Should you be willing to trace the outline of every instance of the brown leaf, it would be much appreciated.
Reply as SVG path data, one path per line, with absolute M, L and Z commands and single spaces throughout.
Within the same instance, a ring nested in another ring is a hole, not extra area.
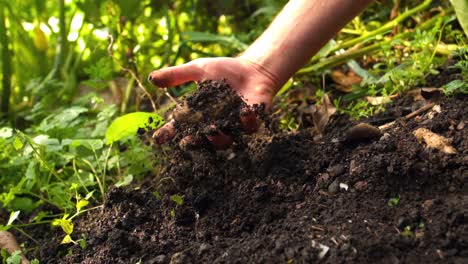
M 380 129 L 365 123 L 359 123 L 350 129 L 347 133 L 345 140 L 345 142 L 350 143 L 357 143 L 366 141 L 379 138 L 383 135 Z
M 424 141 L 427 145 L 428 148 L 432 148 L 437 149 L 442 152 L 448 154 L 454 154 L 457 152 L 455 148 L 450 145 L 451 141 L 451 139 L 441 136 L 425 128 L 419 128 L 414 131 L 413 130 L 413 134 L 417 139 L 420 142 Z
M 422 97 L 427 100 L 435 100 L 439 99 L 443 92 L 443 88 L 427 87 L 425 88 L 421 88 L 420 91 Z
M 332 71 L 331 76 L 334 82 L 337 84 L 336 88 L 337 90 L 342 92 L 349 93 L 352 91 L 352 85 L 360 83 L 362 80 L 362 78 L 352 71 L 349 71 L 345 74 L 340 71 L 336 70 Z
M 393 94 L 395 95 L 385 96 L 366 96 L 366 100 L 372 105 L 378 105 L 385 104 L 391 102 L 391 100 L 399 96 L 398 94 Z
M 21 264 L 28 264 L 30 263 L 23 253 L 22 252 L 21 248 L 17 242 L 16 238 L 9 232 L 7 231 L 0 231 L 0 249 L 3 249 L 7 251 L 10 255 L 14 253 L 16 251 L 20 251 L 21 253 L 22 260 Z
M 312 117 L 315 127 L 320 134 L 323 134 L 323 132 L 330 119 L 331 116 L 336 112 L 336 108 L 335 107 L 331 102 L 327 94 L 325 94 L 322 99 L 322 101 L 319 105 L 315 104 L 317 105 L 312 106 Z

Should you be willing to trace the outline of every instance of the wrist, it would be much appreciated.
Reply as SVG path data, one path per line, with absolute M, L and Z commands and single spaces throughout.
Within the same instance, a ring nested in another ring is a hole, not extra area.
M 277 93 L 281 88 L 287 80 L 283 80 L 276 72 L 272 71 L 261 57 L 257 56 L 252 56 L 248 54 L 244 53 L 237 57 L 248 65 L 252 68 L 261 76 L 265 79 L 267 86 L 271 88 L 274 94 L 273 95 Z

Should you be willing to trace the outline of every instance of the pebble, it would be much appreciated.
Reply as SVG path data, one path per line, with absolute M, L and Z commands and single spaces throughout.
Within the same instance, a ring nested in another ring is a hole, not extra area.
M 173 254 L 170 261 L 170 264 L 180 264 L 191 263 L 191 262 L 188 256 L 182 252 L 178 252 L 174 254 Z
M 358 191 L 363 191 L 367 189 L 368 188 L 368 184 L 367 181 L 359 181 L 354 184 L 354 188 Z
M 338 192 L 339 188 L 339 182 L 337 178 L 336 180 L 331 183 L 328 187 L 328 192 L 334 194 Z
M 335 177 L 340 175 L 344 173 L 345 172 L 345 168 L 344 165 L 340 164 L 336 164 L 328 168 L 327 171 L 331 177 Z
M 426 211 L 429 211 L 432 207 L 434 205 L 434 201 L 433 199 L 429 199 L 429 200 L 424 201 L 423 205 L 423 209 Z
M 163 254 L 161 255 L 156 256 L 153 260 L 153 263 L 159 264 L 164 263 L 168 262 L 167 261 L 167 256 Z
M 199 248 L 199 254 L 201 255 L 207 252 L 211 247 L 211 245 L 206 243 L 202 243 Z

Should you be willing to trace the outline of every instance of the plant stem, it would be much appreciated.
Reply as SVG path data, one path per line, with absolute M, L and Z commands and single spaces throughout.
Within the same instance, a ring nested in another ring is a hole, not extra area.
M 365 42 L 378 35 L 386 32 L 391 30 L 400 23 L 408 18 L 421 11 L 429 7 L 433 0 L 425 0 L 424 2 L 400 15 L 391 21 L 390 21 L 381 27 L 377 29 L 362 35 L 361 36 L 342 43 L 333 48 L 331 52 L 333 52 L 341 49 L 350 47 L 356 45 L 356 44 Z
M 9 106 L 9 102 L 11 91 L 11 77 L 12 73 L 11 64 L 11 55 L 9 45 L 9 40 L 6 25 L 6 17 L 5 12 L 6 8 L 1 7 L 0 10 L 0 42 L 2 49 L 2 77 L 3 75 L 2 84 L 2 94 L 1 107 L 1 111 L 6 115 L 8 114 Z
M 345 52 L 331 57 L 329 57 L 310 66 L 303 68 L 296 73 L 298 74 L 302 74 L 336 66 L 352 59 L 354 59 L 366 54 L 368 55 L 378 50 L 389 43 L 389 40 L 383 40 L 383 41 L 375 43 L 366 47 L 361 48 L 357 49 L 349 49 Z M 437 15 L 426 21 L 417 28 L 425 29 L 437 22 L 448 14 L 444 12 Z M 411 32 L 406 32 L 396 35 L 391 39 L 395 39 L 407 37 L 409 35 L 414 33 L 414 31 L 409 31 Z

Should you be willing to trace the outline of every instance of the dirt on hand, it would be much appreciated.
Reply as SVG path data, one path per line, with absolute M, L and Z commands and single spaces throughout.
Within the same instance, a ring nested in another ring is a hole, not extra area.
M 244 133 L 240 118 L 241 114 L 247 111 L 250 111 L 258 113 L 262 112 L 261 107 L 256 105 L 252 106 L 247 105 L 244 101 L 229 85 L 225 80 L 216 81 L 208 80 L 198 83 L 198 89 L 184 100 L 176 109 L 173 113 L 174 125 L 176 132 L 176 136 L 171 142 L 178 144 L 187 137 L 190 136 L 189 148 L 212 148 L 211 144 L 207 141 L 207 136 L 215 136 L 221 133 L 231 137 L 237 143 L 241 142 Z

